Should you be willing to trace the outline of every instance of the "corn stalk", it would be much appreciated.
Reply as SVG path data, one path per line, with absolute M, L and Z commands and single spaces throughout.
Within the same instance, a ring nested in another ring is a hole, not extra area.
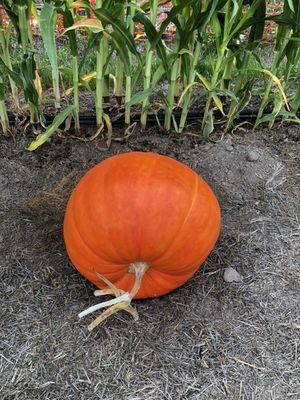
M 103 122 L 103 106 L 104 86 L 104 76 L 105 56 L 106 56 L 105 52 L 105 48 L 106 44 L 104 42 L 105 40 L 102 34 L 97 53 L 96 79 L 96 114 L 97 126 L 100 127 Z M 101 8 L 102 6 L 102 0 L 96 0 L 96 9 Z
M 8 134 L 10 129 L 8 116 L 7 113 L 5 102 L 5 93 L 4 86 L 1 75 L 0 78 L 0 121 L 3 133 L 6 137 Z
M 117 54 L 116 56 L 116 62 L 115 77 L 116 81 L 115 88 L 115 94 L 117 102 L 120 106 L 122 105 L 123 89 L 123 82 L 124 78 L 123 67 L 123 63 L 121 59 Z M 125 12 L 124 8 L 121 12 L 120 17 L 124 22 L 125 19 Z
M 130 73 L 126 74 L 125 89 L 125 125 L 129 126 L 131 118 L 130 114 L 131 108 L 129 104 L 130 104 L 132 93 L 132 69 L 130 69 Z M 135 15 L 136 10 L 134 6 L 129 6 L 131 7 L 127 7 L 127 20 L 126 24 L 127 28 L 128 29 L 131 36 L 134 37 L 135 24 L 133 19 Z M 130 66 L 132 66 L 132 53 L 130 50 L 128 53 L 128 61 Z M 135 0 L 134 0 L 132 5 L 136 4 Z
M 42 9 L 40 19 L 40 24 L 41 34 L 48 57 L 51 65 L 52 73 L 53 89 L 55 100 L 55 107 L 60 109 L 60 98 L 59 79 L 59 75 L 57 54 L 55 38 L 55 28 L 57 20 L 57 12 L 55 7 L 50 3 L 45 3 Z
M 145 63 L 144 76 L 144 91 L 149 90 L 151 83 L 151 71 L 152 67 L 153 51 L 152 46 L 150 41 L 148 41 L 146 51 Z M 149 102 L 149 97 L 146 97 L 142 104 L 141 121 L 141 125 L 142 129 L 145 129 L 147 121 L 147 117 Z M 158 4 L 158 0 L 150 0 L 150 20 L 153 26 L 156 24 Z
M 74 26 L 75 22 L 74 17 L 74 13 L 72 7 L 72 1 L 64 1 L 63 23 L 67 37 L 68 35 L 70 49 L 72 57 L 72 69 L 73 85 L 74 107 L 73 113 L 75 124 L 75 131 L 78 136 L 80 132 L 79 109 L 79 60 L 77 44 L 76 34 L 74 30 L 69 28 Z

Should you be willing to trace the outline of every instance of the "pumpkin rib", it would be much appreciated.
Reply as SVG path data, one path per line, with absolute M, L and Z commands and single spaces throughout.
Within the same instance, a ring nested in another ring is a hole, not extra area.
M 106 254 L 102 255 L 103 253 L 101 255 L 99 254 L 100 246 L 95 249 L 90 249 L 101 258 L 105 261 L 111 264 L 118 263 L 119 265 L 121 257 L 120 256 L 114 245 L 114 241 L 110 240 L 111 249 L 114 253 L 113 258 L 108 258 L 110 257 Z M 91 179 L 91 173 L 95 174 L 99 168 L 100 164 L 93 168 L 86 174 L 87 178 Z M 108 162 L 111 164 L 115 164 L 116 158 L 118 156 L 114 156 L 103 161 L 103 164 L 106 164 Z M 94 217 L 91 213 L 87 212 L 86 217 L 89 221 L 93 221 Z M 104 170 L 104 174 L 103 172 L 103 168 L 101 172 L 103 176 L 103 179 L 107 179 L 106 178 L 109 172 L 109 169 Z M 91 210 L 93 209 L 93 205 L 87 207 L 87 210 Z M 74 202 L 74 203 L 74 208 L 78 207 L 76 202 Z M 88 197 L 86 200 L 86 196 L 84 196 L 84 201 L 88 200 Z M 79 184 L 83 184 L 82 180 Z M 83 239 L 82 237 L 83 241 L 86 241 Z M 128 259 L 128 263 L 130 262 Z M 84 176 L 83 179 L 85 178 Z
M 98 259 L 98 261 L 97 262 L 103 265 L 104 264 L 111 265 L 115 265 L 115 260 L 111 260 L 105 259 L 101 254 L 101 256 L 92 249 L 84 239 L 77 227 L 76 222 L 74 216 L 74 208 L 72 208 L 72 212 L 69 218 L 71 218 L 69 223 L 73 224 L 72 225 L 72 231 L 77 233 L 78 238 L 86 248 L 92 255 Z M 91 264 L 91 268 L 87 268 L 83 266 L 80 267 L 85 269 L 89 270 L 94 267 Z M 77 249 L 77 253 L 80 248 L 79 244 L 75 247 Z M 86 253 L 84 253 L 84 254 L 86 258 Z M 118 265 L 122 265 L 121 263 Z
M 193 207 L 196 196 L 196 194 L 198 190 L 199 182 L 198 183 L 198 178 L 195 174 L 195 186 L 192 199 L 187 213 L 182 224 L 177 231 L 168 244 L 165 250 L 155 259 L 152 261 L 154 262 L 163 257 L 164 253 L 165 255 L 173 243 L 175 239 L 183 228 L 190 214 Z
M 98 256 L 98 258 L 102 259 L 103 260 L 109 264 L 119 263 L 119 260 L 118 262 L 116 257 L 116 259 L 109 259 L 106 254 L 102 255 L 103 253 L 100 256 L 99 251 L 99 247 L 97 250 L 90 247 L 81 233 L 80 233 L 78 228 L 77 227 L 75 213 L 76 204 L 74 204 L 74 206 L 72 209 L 73 216 L 74 220 L 74 226 L 79 236 L 82 241 L 91 252 Z
M 192 260 L 187 264 L 183 265 L 179 270 L 177 266 L 177 269 L 171 270 L 167 259 L 162 266 L 158 260 L 156 261 L 158 264 L 156 269 L 165 272 L 164 265 L 167 267 L 167 273 L 178 275 L 179 272 L 186 270 L 189 266 L 194 264 L 197 260 L 200 260 L 199 265 L 204 261 L 209 254 L 211 250 L 214 246 L 216 242 L 220 232 L 220 228 L 214 229 L 215 225 L 215 221 L 213 218 L 209 218 L 203 225 L 203 230 L 201 234 L 205 240 L 204 244 L 205 246 L 202 251 L 201 257 L 199 259 L 199 255 L 193 260 Z M 220 209 L 217 202 L 209 202 L 209 214 L 214 215 L 216 212 L 219 218 L 220 216 Z M 215 236 L 214 240 L 208 243 L 206 241 L 213 236 Z M 181 239 L 178 236 L 175 241 Z M 215 232 L 215 235 L 211 235 L 212 232 Z M 209 191 L 212 190 L 208 187 Z M 206 232 L 211 234 L 206 234 Z
M 147 169 L 147 173 L 150 177 L 151 176 L 151 172 L 154 168 L 154 167 L 157 163 L 157 157 L 154 157 L 151 161 L 150 166 L 149 163 Z M 114 249 L 116 254 L 117 254 L 121 259 L 123 255 L 120 254 L 117 252 L 121 250 L 117 250 L 114 243 L 114 238 L 111 237 L 111 236 L 113 232 L 109 232 L 108 235 L 110 239 L 111 244 Z M 129 264 L 132 262 L 137 262 L 139 261 L 144 262 L 148 262 L 148 260 L 146 260 L 140 259 L 143 257 L 140 257 L 136 260 L 132 260 L 128 259 L 127 263 Z M 141 254 L 141 250 L 139 247 L 138 250 L 137 249 L 139 255 Z M 106 192 L 106 190 L 105 189 L 104 192 L 104 196 Z M 106 188 L 108 183 L 106 183 L 105 188 Z M 108 173 L 107 175 L 106 173 L 106 179 L 107 177 Z M 105 205 L 105 202 L 104 203 Z
M 77 231 L 77 232 L 81 241 L 89 250 L 89 251 L 93 252 L 94 255 L 98 258 L 100 263 L 103 265 L 115 265 L 117 261 L 105 259 L 99 256 L 99 254 L 94 251 L 88 246 L 86 241 L 84 240 L 82 234 L 81 236 L 78 230 Z M 92 268 L 93 268 L 92 264 L 91 267 Z

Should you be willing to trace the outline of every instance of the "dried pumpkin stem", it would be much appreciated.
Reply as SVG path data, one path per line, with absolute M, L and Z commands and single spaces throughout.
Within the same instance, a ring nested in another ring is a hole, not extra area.
M 136 278 L 133 286 L 130 292 L 125 292 L 117 287 L 105 277 L 94 271 L 99 278 L 106 283 L 109 288 L 105 290 L 97 290 L 94 292 L 95 296 L 100 296 L 106 294 L 112 294 L 116 296 L 116 298 L 108 301 L 97 304 L 85 310 L 79 314 L 79 319 L 97 310 L 102 308 L 109 307 L 89 325 L 88 329 L 92 330 L 107 318 L 112 315 L 121 310 L 126 311 L 132 315 L 135 320 L 139 319 L 138 318 L 138 314 L 134 307 L 131 306 L 131 302 L 132 300 L 138 292 L 141 285 L 144 274 L 148 270 L 149 266 L 146 262 L 137 262 L 129 265 L 128 272 L 135 274 Z
M 123 294 L 123 295 L 111 300 L 97 304 L 87 309 L 79 314 L 79 318 L 81 318 L 99 309 L 114 305 L 118 303 L 126 302 L 130 302 L 131 300 L 128 292 L 127 292 Z
M 136 279 L 133 287 L 129 293 L 130 299 L 133 299 L 134 297 L 137 293 L 141 285 L 142 281 L 142 279 L 146 271 L 148 270 L 149 266 L 147 263 L 141 262 L 137 262 L 129 265 L 129 272 L 134 274 L 136 275 Z

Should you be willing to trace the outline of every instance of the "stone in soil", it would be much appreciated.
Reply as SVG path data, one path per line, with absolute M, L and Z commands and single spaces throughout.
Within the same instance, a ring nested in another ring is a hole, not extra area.
M 247 160 L 251 162 L 254 162 L 258 160 L 259 158 L 259 153 L 257 151 L 253 150 L 249 150 L 247 154 Z
M 235 269 L 231 267 L 227 267 L 224 272 L 224 276 L 223 276 L 225 281 L 229 283 L 236 282 L 241 282 L 243 278 L 242 277 Z

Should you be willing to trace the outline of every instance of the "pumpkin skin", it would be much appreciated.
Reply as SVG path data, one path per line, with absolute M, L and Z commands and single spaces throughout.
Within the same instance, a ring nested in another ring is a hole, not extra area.
M 150 266 L 143 277 L 141 286 L 134 298 L 143 298 L 160 296 L 169 292 L 180 286 L 193 276 L 215 245 L 220 231 L 220 207 L 214 194 L 206 182 L 188 167 L 168 157 L 152 153 L 130 152 L 108 158 L 94 167 L 85 174 L 74 190 L 68 202 L 64 222 L 64 238 L 68 255 L 79 272 L 98 287 L 105 289 L 106 285 L 97 277 L 95 271 L 104 276 L 118 288 L 128 292 L 134 284 L 135 275 L 128 270 L 130 263 L 145 262 Z

